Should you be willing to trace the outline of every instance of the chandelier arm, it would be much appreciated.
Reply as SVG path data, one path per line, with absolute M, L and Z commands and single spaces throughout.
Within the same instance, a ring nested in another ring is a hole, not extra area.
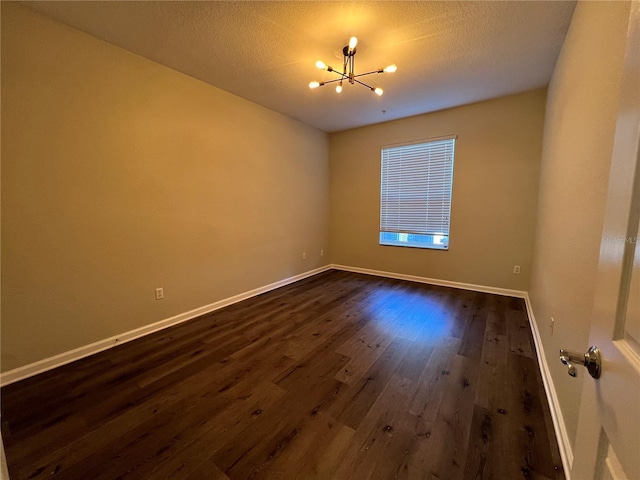
M 372 74 L 376 74 L 383 73 L 384 71 L 383 69 L 380 69 L 360 74 L 354 76 L 354 78 Z
M 340 79 L 345 80 L 343 79 L 348 78 L 348 75 L 345 74 L 335 70 L 332 70 L 331 73 L 334 73 L 340 77 Z M 335 80 L 330 80 L 333 81 L 337 81 Z
M 369 85 L 354 78 L 354 81 L 366 87 L 371 90 L 374 90 L 374 88 Z
M 326 84 L 338 82 L 344 80 L 344 78 L 338 78 L 336 79 L 324 82 L 322 82 L 321 86 Z

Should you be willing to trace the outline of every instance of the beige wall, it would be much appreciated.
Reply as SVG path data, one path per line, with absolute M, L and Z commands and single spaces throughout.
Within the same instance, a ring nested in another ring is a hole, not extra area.
M 570 378 L 558 359 L 558 349 L 565 348 L 579 351 L 588 349 L 589 324 L 596 280 L 596 274 L 617 109 L 624 43 L 630 4 L 619 2 L 591 2 L 579 1 L 549 87 L 541 170 L 538 215 L 530 296 L 570 441 L 574 445 L 584 372 L 576 378 Z M 549 325 L 551 315 L 556 320 L 553 337 Z
M 327 134 L 38 15 L 19 5 L 2 2 L 2 370 L 6 371 L 78 347 L 328 264 L 328 165 Z M 163 286 L 166 299 L 156 302 L 153 289 Z
M 331 185 L 331 239 L 333 263 L 378 270 L 495 287 L 523 290 L 528 289 L 544 116 L 545 89 L 529 92 L 447 110 L 356 129 L 330 135 Z M 443 251 L 379 245 L 380 149 L 382 145 L 436 137 L 457 133 L 452 201 L 450 250 Z M 512 274 L 514 265 L 520 265 L 522 274 Z

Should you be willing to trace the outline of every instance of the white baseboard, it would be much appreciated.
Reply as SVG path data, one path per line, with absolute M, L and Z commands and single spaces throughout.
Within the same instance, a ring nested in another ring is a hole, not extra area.
M 14 369 L 1 374 L 0 386 L 4 386 L 69 363 L 158 331 L 192 319 L 241 301 L 295 282 L 331 269 L 330 264 L 270 284 L 188 311 L 166 319 L 111 337 Z
M 332 264 L 331 268 L 338 270 L 342 270 L 356 273 L 360 273 L 390 278 L 410 281 L 428 284 L 481 292 L 521 298 L 525 298 L 527 293 L 524 291 L 507 289 L 495 287 L 465 283 L 431 278 L 369 269 L 336 264 Z
M 571 480 L 571 468 L 573 464 L 573 454 L 561 409 L 558 400 L 556 391 L 546 358 L 537 322 L 536 321 L 528 294 L 525 294 L 525 302 L 538 358 L 539 367 L 541 371 L 544 387 L 552 418 L 566 479 Z

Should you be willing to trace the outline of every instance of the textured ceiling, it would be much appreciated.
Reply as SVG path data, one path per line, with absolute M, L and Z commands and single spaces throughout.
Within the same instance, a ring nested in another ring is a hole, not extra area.
M 431 1 L 347 2 L 265 1 L 157 2 L 75 1 L 69 2 L 24 2 L 27 6 L 62 22 L 128 50 L 323 130 L 331 132 L 437 110 L 545 86 L 549 80 L 575 6 L 575 1 L 511 1 L 439 2 Z M 337 95 L 332 85 L 310 90 L 307 84 L 312 80 L 331 80 L 333 74 L 315 69 L 314 62 L 319 59 L 334 66 L 342 66 L 342 48 L 353 34 L 359 39 L 355 60 L 356 74 L 396 63 L 398 72 L 368 77 L 373 85 L 382 87 L 385 93 L 381 98 L 359 85 L 346 85 L 342 93 Z

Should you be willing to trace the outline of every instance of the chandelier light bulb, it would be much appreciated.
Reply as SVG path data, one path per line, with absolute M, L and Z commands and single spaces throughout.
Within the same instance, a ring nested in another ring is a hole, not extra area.
M 374 92 L 379 96 L 380 96 L 384 93 L 382 88 L 378 87 L 374 89 Z
M 327 68 L 327 66 L 323 61 L 319 60 L 315 63 L 315 66 L 319 69 L 323 70 Z
M 395 63 L 384 68 L 383 71 L 387 73 L 392 73 L 396 71 L 397 69 L 397 65 L 396 67 Z
M 354 36 L 349 39 L 349 45 L 348 43 L 349 50 L 351 53 L 355 49 L 358 41 L 356 37 Z
M 309 83 L 309 88 L 312 89 L 318 88 L 320 85 L 320 83 L 316 81 L 313 81 Z
M 335 89 L 337 93 L 341 93 L 342 91 L 342 85 L 340 84 L 338 84 Z

